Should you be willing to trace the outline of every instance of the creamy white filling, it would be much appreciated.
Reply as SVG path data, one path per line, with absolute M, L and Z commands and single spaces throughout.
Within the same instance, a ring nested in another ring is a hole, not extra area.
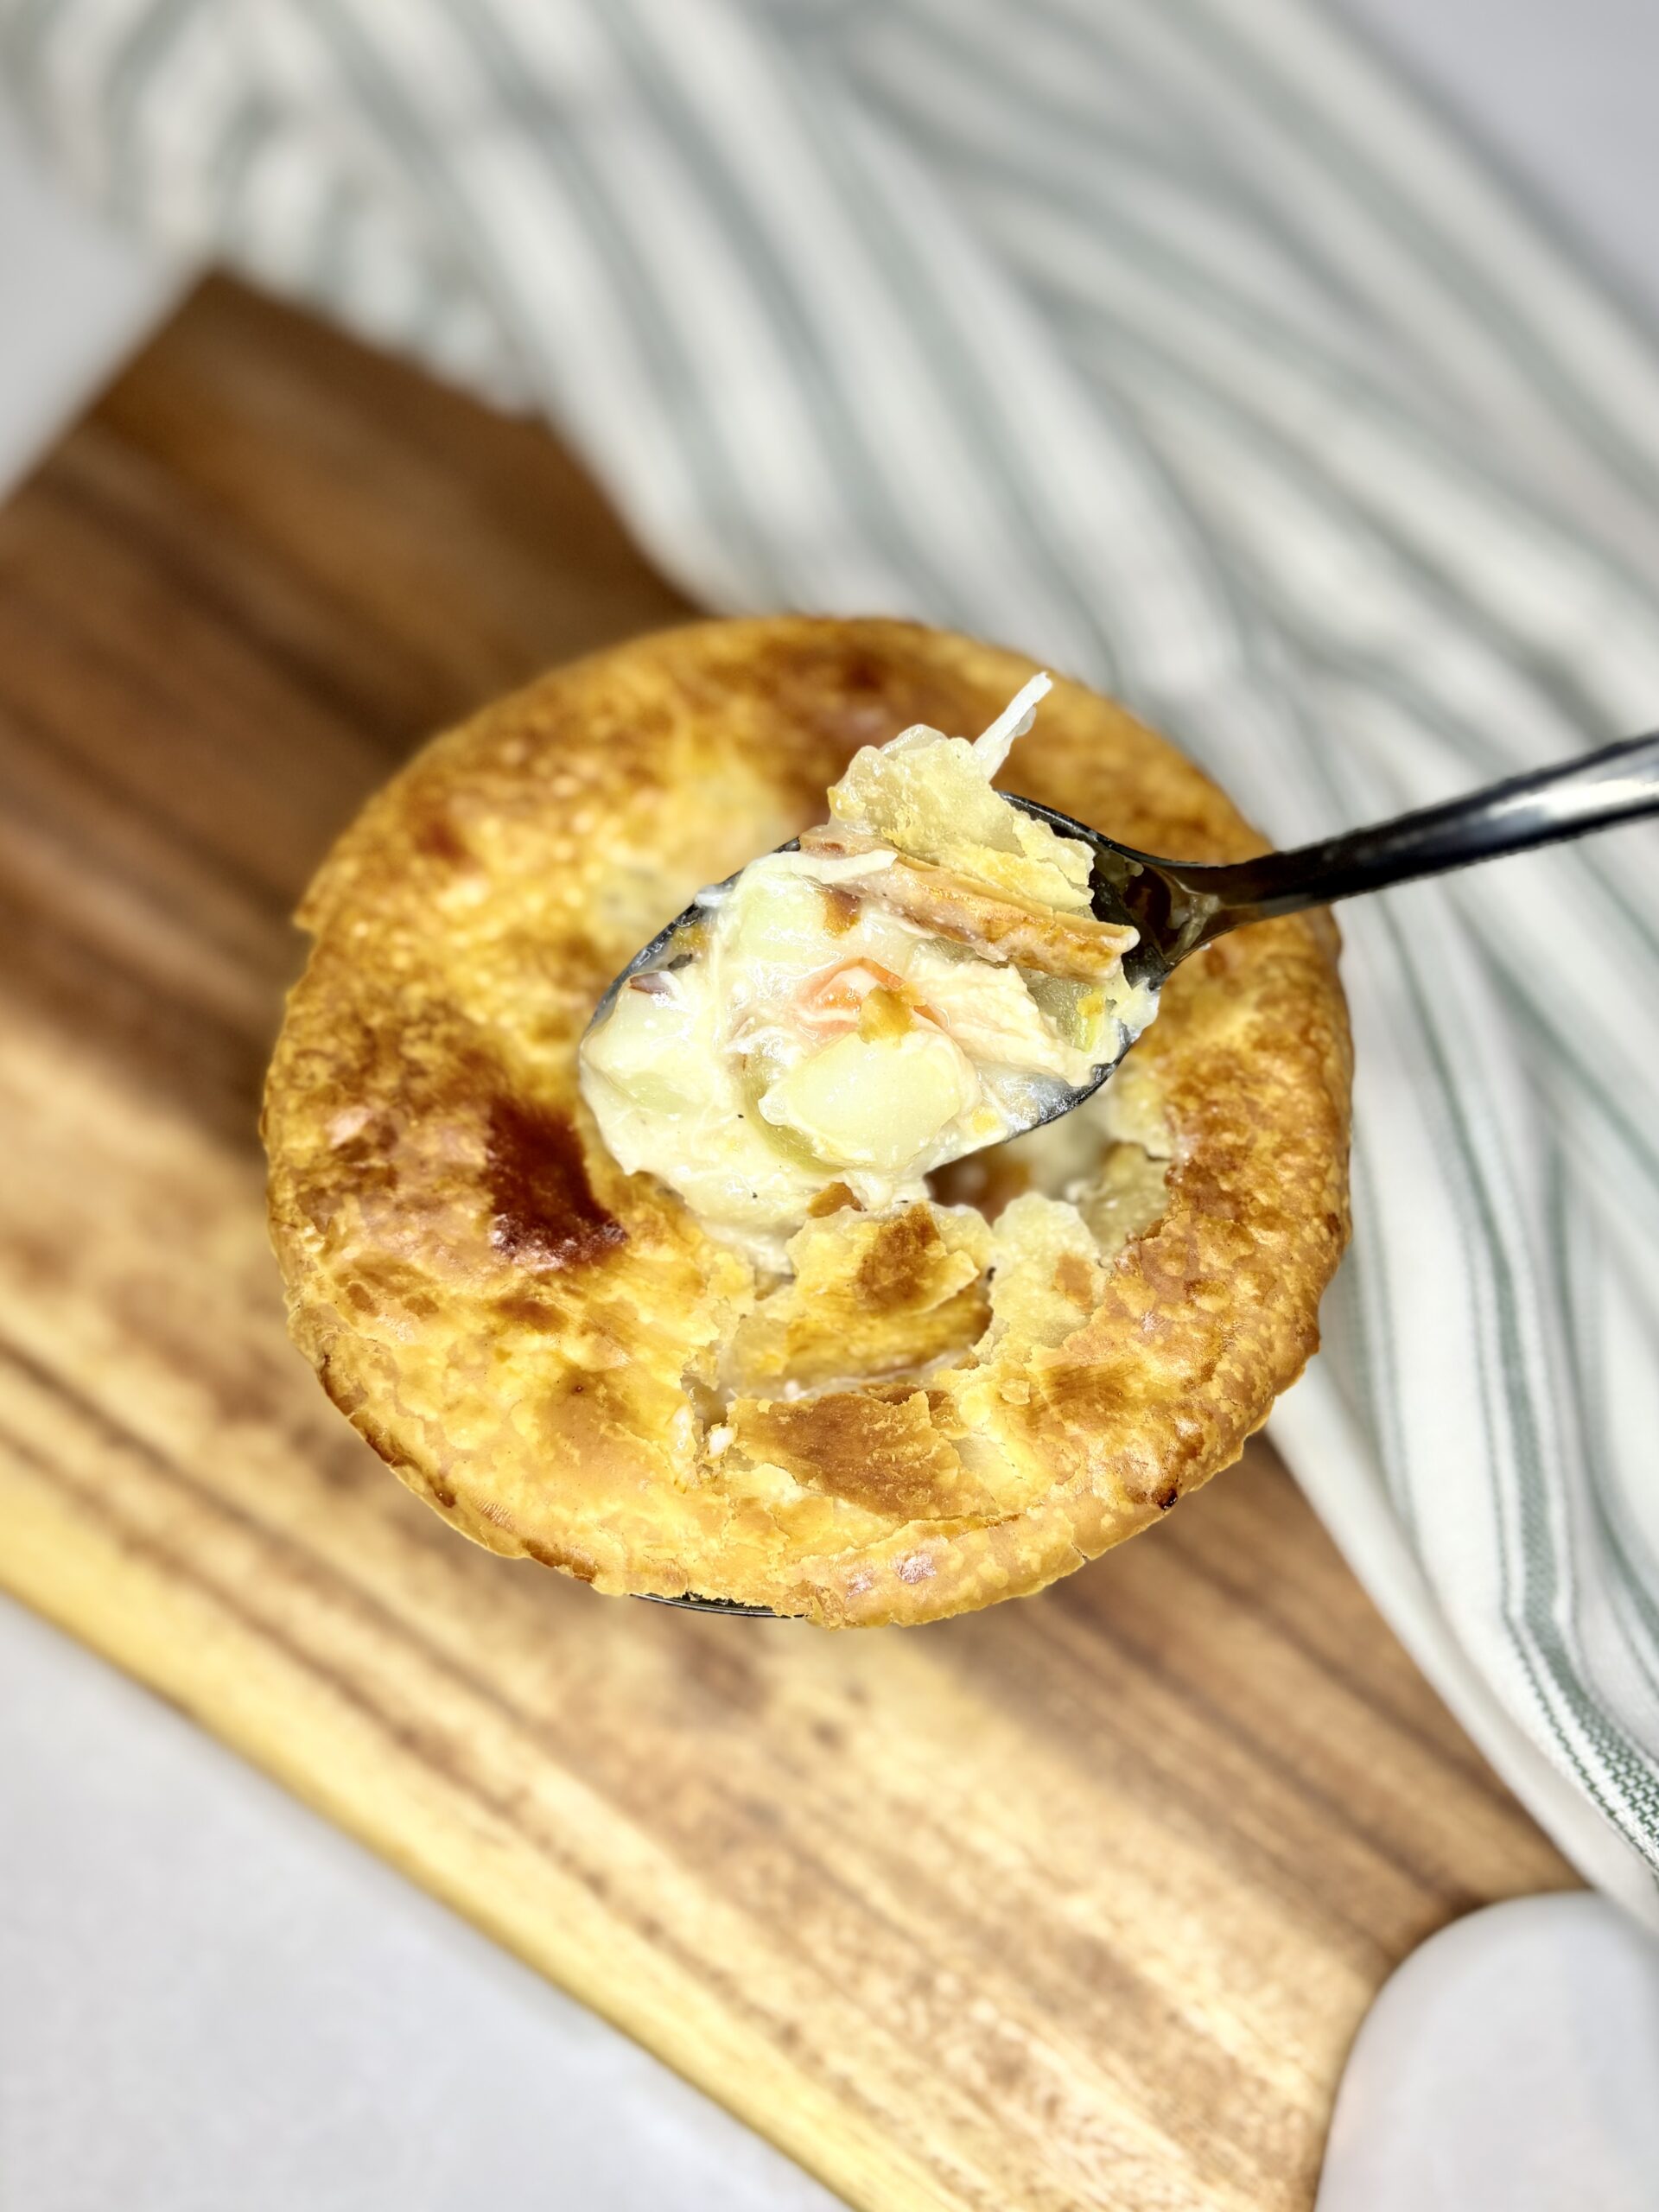
M 582 1086 L 612 1153 L 626 1171 L 654 1173 L 715 1230 L 736 1239 L 772 1265 L 819 1194 L 837 1181 L 870 1211 L 920 1197 L 931 1169 L 1031 1127 L 1151 1018 L 1152 1002 L 1112 967 L 1086 981 L 1045 974 L 983 954 L 881 904 L 876 880 L 903 856 L 1039 913 L 1087 914 L 1089 852 L 1008 804 L 988 782 L 1047 682 L 1036 679 L 975 746 L 920 728 L 861 753 L 830 796 L 831 828 L 878 842 L 874 850 L 770 854 L 705 901 L 699 924 L 661 969 L 630 981 L 582 1046 Z

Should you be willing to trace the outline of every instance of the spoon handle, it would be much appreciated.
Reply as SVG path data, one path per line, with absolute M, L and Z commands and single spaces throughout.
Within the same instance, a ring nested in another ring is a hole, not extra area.
M 1199 868 L 1160 864 L 1188 892 L 1217 901 L 1198 941 L 1205 942 L 1243 923 L 1285 914 L 1566 839 L 1659 811 L 1659 732 L 1618 741 L 1574 760 L 1501 782 L 1463 798 L 1306 846 L 1236 863 Z

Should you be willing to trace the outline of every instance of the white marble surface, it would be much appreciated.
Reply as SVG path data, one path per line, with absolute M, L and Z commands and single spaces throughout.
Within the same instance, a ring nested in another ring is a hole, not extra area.
M 1659 2199 L 1659 1941 L 1635 1930 L 1621 1911 L 1599 1896 L 1577 1894 L 1511 1901 L 1477 1913 L 1436 1935 L 1396 1971 L 1363 2024 L 1340 2088 L 1316 2212 L 1650 2212 Z
M 832 2201 L 783 2159 L 601 2023 L 544 1986 L 149 1698 L 15 1608 L 0 1604 L 0 2212 L 461 2212 L 461 2209 L 790 2212 Z M 1388 2212 L 1502 2202 L 1509 2212 L 1635 2198 L 1536 2195 L 1433 2192 L 1487 2142 L 1505 2152 L 1514 2177 L 1550 2175 L 1559 2101 L 1523 2092 L 1539 2064 L 1578 2063 L 1577 2139 L 1618 2156 L 1617 2085 L 1633 2078 L 1599 2039 L 1654 2028 L 1636 1942 L 1595 1902 L 1589 1920 L 1555 1919 L 1516 1974 L 1495 1980 L 1503 2036 L 1471 2026 L 1464 1996 L 1435 1997 L 1459 2066 L 1439 2088 L 1450 2138 L 1429 2137 L 1430 2082 L 1409 2063 L 1431 2024 L 1402 1976 L 1379 2010 L 1365 2077 L 1343 2111 L 1386 2110 L 1395 2162 L 1354 2160 L 1340 2132 L 1320 2212 Z M 1659 72 L 1659 0 L 1345 0 L 1592 243 L 1593 255 L 1659 318 L 1659 143 L 1650 112 Z M 137 257 L 59 203 L 31 174 L 0 114 L 0 487 L 10 482 L 170 298 L 177 274 Z
M 141 251 L 70 204 L 41 175 L 11 113 L 0 96 L 0 493 L 10 486 L 107 376 L 111 365 L 168 310 L 185 276 L 159 255 Z
M 0 1607 L 0 2212 L 828 2212 L 836 2200 L 713 2103 L 200 1734 L 193 1725 L 18 1608 Z

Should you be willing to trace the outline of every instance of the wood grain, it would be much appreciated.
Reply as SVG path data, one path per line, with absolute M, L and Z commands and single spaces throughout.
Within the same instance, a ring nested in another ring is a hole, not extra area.
M 1332 2091 L 1352 2030 L 1388 1970 L 1435 1926 L 1482 1902 L 1572 1878 L 1414 1673 L 1265 1446 L 1148 1536 L 1033 1600 L 923 1630 L 834 1637 L 622 1603 L 471 1549 L 407 1497 L 335 1416 L 286 1342 L 264 1230 L 254 1119 L 262 1065 L 301 947 L 284 917 L 313 864 L 365 793 L 424 732 L 543 664 L 679 611 L 560 449 L 229 285 L 204 289 L 0 517 L 0 1577 L 702 2084 L 865 2208 L 1304 2208 L 1311 2202 Z

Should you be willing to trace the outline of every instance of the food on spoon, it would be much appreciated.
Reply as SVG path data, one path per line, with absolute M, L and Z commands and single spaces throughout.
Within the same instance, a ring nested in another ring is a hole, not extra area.
M 1163 988 L 1158 1016 L 1103 1091 L 1073 1115 L 906 1179 L 905 1151 L 955 1093 L 894 1086 L 908 1122 L 886 1156 L 848 1162 L 791 1223 L 716 1235 L 664 1177 L 618 1164 L 581 1094 L 578 1047 L 607 983 L 697 892 L 823 819 L 824 791 L 906 728 L 982 730 L 1037 672 L 1017 656 L 908 624 L 789 620 L 704 624 L 631 642 L 551 675 L 431 745 L 369 804 L 318 874 L 302 912 L 315 942 L 291 1000 L 267 1088 L 271 1219 L 295 1333 L 334 1402 L 405 1483 L 470 1537 L 620 1593 L 703 1593 L 836 1624 L 924 1621 L 1033 1590 L 1147 1525 L 1234 1458 L 1316 1344 L 1318 1303 L 1346 1237 L 1347 1035 L 1329 918 L 1299 917 L 1240 931 L 1187 960 Z M 796 884 L 811 931 L 835 916 L 874 932 L 922 922 L 905 948 L 968 947 L 962 997 L 858 936 L 798 998 L 803 1038 L 939 1037 L 982 1072 L 1038 1032 L 997 995 L 1093 982 L 1060 965 L 1084 908 L 1048 902 L 1021 868 L 1053 852 L 999 851 L 995 880 L 874 803 L 830 835 L 891 849 L 880 901 L 830 881 Z M 1056 682 L 1018 765 L 1021 789 L 1147 849 L 1226 860 L 1260 845 L 1212 783 L 1127 714 L 1077 684 Z M 837 1123 L 836 1065 L 803 1047 L 777 1130 L 835 1132 L 850 1154 L 861 1109 Z
M 974 744 L 921 724 L 858 753 L 828 796 L 829 820 L 702 896 L 698 914 L 604 1003 L 582 1047 L 583 1090 L 611 1153 L 630 1172 L 651 1171 L 673 1187 L 705 1224 L 775 1266 L 785 1264 L 785 1243 L 831 1183 L 872 1211 L 923 1198 L 930 1171 L 1038 1125 L 1147 1026 L 1155 1003 L 1122 969 L 1136 932 L 1092 913 L 1090 849 L 1012 805 L 990 782 L 1051 685 L 1034 677 Z

